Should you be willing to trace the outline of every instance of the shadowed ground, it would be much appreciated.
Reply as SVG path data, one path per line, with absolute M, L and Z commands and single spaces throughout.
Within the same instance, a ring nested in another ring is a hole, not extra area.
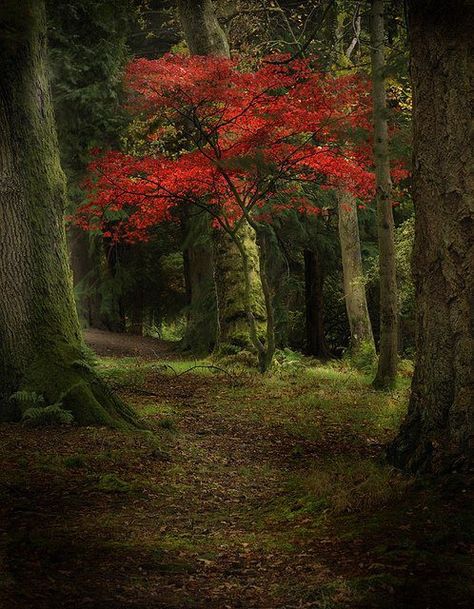
M 384 395 L 371 390 L 368 379 L 337 364 L 316 367 L 303 360 L 294 365 L 282 365 L 266 380 L 246 370 L 232 370 L 232 376 L 201 368 L 185 373 L 195 362 L 178 360 L 169 345 L 142 338 L 88 333 L 88 341 L 101 353 L 115 354 L 101 359 L 100 370 L 107 382 L 145 417 L 154 433 L 122 433 L 100 428 L 30 428 L 20 425 L 0 426 L 1 488 L 0 597 L 2 609 L 281 609 L 304 608 L 333 609 L 438 609 L 472 607 L 473 539 L 472 489 L 467 480 L 454 478 L 437 486 L 404 478 L 381 462 L 383 444 L 392 436 L 405 407 L 407 378 L 398 390 Z M 162 368 L 164 360 L 171 358 L 173 370 Z M 122 357 L 139 352 L 141 357 Z

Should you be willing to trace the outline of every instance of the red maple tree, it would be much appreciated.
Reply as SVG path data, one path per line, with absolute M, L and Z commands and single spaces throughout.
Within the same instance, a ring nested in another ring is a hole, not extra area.
M 157 60 L 138 59 L 130 64 L 127 71 L 127 82 L 131 92 L 128 108 L 147 117 L 150 139 L 159 139 L 169 126 L 184 132 L 192 147 L 173 157 L 162 155 L 136 157 L 113 151 L 95 159 L 90 166 L 91 173 L 89 202 L 79 210 L 78 223 L 87 228 L 100 226 L 110 231 L 110 212 L 124 211 L 122 220 L 114 223 L 114 235 L 133 240 L 146 238 L 149 227 L 170 217 L 170 211 L 178 205 L 193 203 L 204 206 L 221 228 L 233 230 L 236 222 L 257 220 L 261 211 L 269 212 L 290 206 L 316 214 L 319 208 L 304 196 L 303 183 L 318 183 L 324 188 L 345 187 L 363 200 L 373 197 L 374 180 L 370 167 L 370 145 L 354 141 L 353 134 L 370 129 L 368 87 L 361 78 L 354 76 L 335 77 L 313 71 L 311 59 L 295 61 L 288 65 L 263 62 L 258 69 L 245 69 L 234 60 L 212 57 L 167 55 Z
M 323 189 L 342 188 L 351 191 L 360 199 L 370 200 L 374 193 L 374 178 L 371 168 L 371 146 L 367 137 L 361 138 L 359 134 L 370 130 L 370 103 L 368 83 L 356 75 L 338 76 L 315 71 L 313 58 L 286 63 L 264 60 L 256 67 L 225 58 L 175 55 L 169 54 L 157 60 L 138 59 L 129 65 L 126 76 L 130 91 L 129 110 L 145 119 L 149 140 L 160 140 L 171 130 L 186 141 L 186 145 L 173 154 L 153 154 L 134 156 L 115 151 L 97 157 L 90 165 L 89 200 L 79 211 L 76 222 L 85 228 L 99 228 L 115 239 L 139 240 L 148 238 L 150 228 L 163 221 L 173 219 L 173 211 L 184 205 L 195 205 L 212 215 L 214 225 L 228 232 L 237 245 L 242 256 L 244 273 L 248 278 L 248 261 L 239 239 L 239 230 L 246 221 L 260 234 L 265 219 L 282 209 L 292 207 L 307 213 L 319 213 L 319 207 L 305 195 L 305 184 L 317 184 Z M 269 328 L 265 347 L 253 331 L 255 345 L 264 369 L 273 355 L 273 328 Z M 254 324 L 248 295 L 249 323 Z M 265 294 L 268 308 L 271 304 L 270 294 Z

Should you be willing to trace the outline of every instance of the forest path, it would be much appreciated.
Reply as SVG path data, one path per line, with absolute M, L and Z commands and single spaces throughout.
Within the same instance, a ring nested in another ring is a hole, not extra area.
M 456 572 L 464 586 L 453 591 L 448 578 L 464 540 L 460 506 L 422 490 L 410 497 L 406 481 L 378 462 L 382 446 L 397 423 L 401 397 L 376 395 L 363 379 L 329 368 L 282 372 L 266 379 L 249 373 L 231 382 L 227 376 L 206 370 L 191 371 L 178 376 L 150 359 L 107 357 L 100 365 L 103 376 L 147 421 L 154 433 L 123 433 L 101 428 L 57 428 L 33 429 L 18 425 L 0 426 L 1 488 L 0 521 L 0 566 L 5 567 L 0 582 L 0 606 L 5 609 L 378 609 L 467 607 L 465 562 L 456 563 Z M 190 368 L 194 362 L 173 360 L 172 365 L 178 373 Z M 437 534 L 437 546 L 430 547 L 425 540 Z M 458 497 L 469 505 L 469 492 Z
M 93 350 L 98 356 L 129 357 L 138 357 L 147 359 L 165 357 L 170 360 L 178 356 L 176 353 L 176 343 L 162 340 L 151 337 L 145 337 L 137 335 L 110 332 L 110 331 L 89 328 L 84 331 L 85 341 Z

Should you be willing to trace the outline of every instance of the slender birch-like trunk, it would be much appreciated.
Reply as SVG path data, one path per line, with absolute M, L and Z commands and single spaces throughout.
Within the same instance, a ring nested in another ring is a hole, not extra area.
M 356 200 L 352 194 L 342 191 L 338 191 L 338 223 L 344 284 L 344 295 L 351 336 L 350 350 L 352 355 L 356 356 L 360 351 L 371 350 L 375 353 L 374 339 L 368 310 L 362 261 Z
M 371 0 L 371 22 L 370 29 L 372 76 L 374 146 L 376 185 L 377 223 L 379 254 L 380 305 L 380 338 L 378 368 L 374 382 L 375 387 L 383 389 L 392 386 L 396 378 L 398 353 L 398 303 L 395 260 L 394 233 L 394 223 L 392 205 L 392 185 L 390 173 L 389 144 L 385 81 L 384 34 L 384 0 Z

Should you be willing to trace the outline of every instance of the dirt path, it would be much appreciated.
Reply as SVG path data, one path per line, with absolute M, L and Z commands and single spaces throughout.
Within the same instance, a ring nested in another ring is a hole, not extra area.
M 174 343 L 153 338 L 121 333 L 114 333 L 102 330 L 89 328 L 85 330 L 84 334 L 86 342 L 98 355 L 108 357 L 139 357 L 149 359 L 161 359 L 159 358 L 174 359 L 176 356 L 176 346 Z
M 187 374 L 178 378 L 150 369 L 144 388 L 155 395 L 151 396 L 122 387 L 122 396 L 135 404 L 154 430 L 154 434 L 123 434 L 104 429 L 29 429 L 14 424 L 0 427 L 2 501 L 0 605 L 3 609 L 259 609 L 437 609 L 471 607 L 467 592 L 453 592 L 446 583 L 452 559 L 463 542 L 449 529 L 449 540 L 441 566 L 437 562 L 441 549 L 427 546 L 426 540 L 456 519 L 460 508 L 442 499 L 421 495 L 401 497 L 393 504 L 359 509 L 353 513 L 331 514 L 329 507 L 301 491 L 300 483 L 330 458 L 347 458 L 376 463 L 381 444 L 326 420 L 323 411 L 311 411 L 322 431 L 311 436 L 274 419 L 274 413 L 283 408 L 285 396 L 280 386 L 230 387 L 226 378 L 204 374 Z M 88 336 L 116 354 L 131 353 L 121 339 Z M 292 389 L 296 397 L 302 391 L 299 380 Z
M 34 608 L 159 609 L 269 609 L 318 606 L 310 597 L 320 598 L 320 585 L 337 577 L 337 540 L 311 535 L 312 522 L 272 523 L 273 513 L 286 489 L 287 461 L 291 454 L 292 441 L 284 435 L 270 435 L 264 426 L 219 414 L 209 403 L 209 388 L 189 379 L 179 387 L 180 416 L 177 429 L 169 432 L 166 456 L 149 445 L 149 440 L 124 438 L 107 430 L 62 431 L 58 435 L 47 431 L 22 433 L 21 448 L 28 461 L 23 484 L 14 489 L 15 507 L 8 515 L 9 529 L 17 532 L 7 554 L 14 580 L 21 583 L 20 594 L 12 606 L 2 605 L 6 609 Z M 165 400 L 177 397 L 172 386 L 162 393 Z M 18 468 L 18 454 L 9 465 Z

